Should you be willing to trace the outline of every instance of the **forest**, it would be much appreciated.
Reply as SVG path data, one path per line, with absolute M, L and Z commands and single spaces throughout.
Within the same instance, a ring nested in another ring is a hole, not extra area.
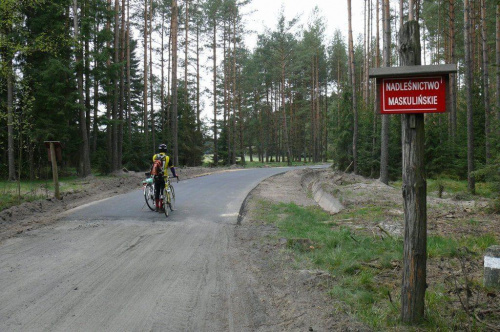
M 500 184 L 500 5 L 494 1 L 444 0 L 364 0 L 363 33 L 353 37 L 350 7 L 348 0 L 349 31 L 346 36 L 340 29 L 330 36 L 325 33 L 326 19 L 318 9 L 312 9 L 306 25 L 298 25 L 298 19 L 279 13 L 275 25 L 258 36 L 257 47 L 249 50 L 244 37 L 251 33 L 245 25 L 245 7 L 252 0 L 1 0 L 0 6 L 0 177 L 11 180 L 44 178 L 51 175 L 44 141 L 60 141 L 63 147 L 62 171 L 72 171 L 83 177 L 93 174 L 107 174 L 124 168 L 139 171 L 147 169 L 158 144 L 166 143 L 176 166 L 197 166 L 206 163 L 204 156 L 210 155 L 210 166 L 242 164 L 256 160 L 264 163 L 283 162 L 333 162 L 335 168 L 387 181 L 401 178 L 401 121 L 399 115 L 380 115 L 375 103 L 374 81 L 368 77 L 370 68 L 400 66 L 399 31 L 408 18 L 408 5 L 414 6 L 415 20 L 419 22 L 423 65 L 457 64 L 458 72 L 450 77 L 450 106 L 447 114 L 426 114 L 425 160 L 427 176 L 468 180 L 469 192 L 474 193 L 476 180 Z

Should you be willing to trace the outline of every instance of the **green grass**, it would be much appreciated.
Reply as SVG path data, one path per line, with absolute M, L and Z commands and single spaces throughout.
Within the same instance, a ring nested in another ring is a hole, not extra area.
M 466 200 L 469 199 L 473 199 L 472 195 L 468 194 L 467 185 L 467 181 L 464 181 L 446 178 L 440 178 L 436 179 L 427 179 L 427 193 L 437 197 L 436 193 L 438 190 L 439 185 L 443 185 L 444 190 L 447 194 L 457 198 Z M 493 197 L 495 195 L 495 191 L 490 183 L 482 182 L 476 182 L 476 195 L 489 198 Z M 402 186 L 402 181 L 396 181 L 389 184 L 395 188 L 400 189 Z
M 345 227 L 332 228 L 331 224 L 324 222 L 333 218 L 318 208 L 304 208 L 291 204 L 270 205 L 261 201 L 261 218 L 277 225 L 280 231 L 279 237 L 304 239 L 309 239 L 314 249 L 306 248 L 291 247 L 294 251 L 298 263 L 307 268 L 318 268 L 329 272 L 336 281 L 336 285 L 329 291 L 330 295 L 343 301 L 346 305 L 346 309 L 359 317 L 366 322 L 371 322 L 372 327 L 377 327 L 382 317 L 384 322 L 393 310 L 392 306 L 387 300 L 387 293 L 392 286 L 380 285 L 376 278 L 380 270 L 391 266 L 392 261 L 400 259 L 402 255 L 402 242 L 388 238 L 384 239 L 357 234 Z
M 377 220 L 383 209 L 372 206 L 331 216 L 316 207 L 300 207 L 294 204 L 273 204 L 263 201 L 259 203 L 260 219 L 277 226 L 279 230 L 278 238 L 287 238 L 287 249 L 293 252 L 295 258 L 294 267 L 304 269 L 317 269 L 328 271 L 334 281 L 328 292 L 336 301 L 340 301 L 343 310 L 353 315 L 374 329 L 381 330 L 401 327 L 400 316 L 400 274 L 393 265 L 402 265 L 403 239 L 395 237 L 382 238 L 360 231 L 356 231 L 343 226 L 338 220 L 350 218 L 357 221 L 361 218 Z M 437 283 L 426 291 L 426 320 L 422 326 L 431 330 L 449 330 L 450 326 L 464 327 L 468 320 L 457 308 L 450 304 L 448 310 L 445 304 L 452 303 L 450 293 L 445 289 L 445 285 Z M 490 235 L 458 238 L 434 236 L 428 237 L 428 259 L 452 259 L 459 256 L 461 248 L 468 247 L 470 255 L 479 255 L 488 247 L 496 243 L 495 237 Z M 451 310 L 457 310 L 454 314 L 450 315 Z
M 339 214 L 335 215 L 334 220 L 351 219 L 361 219 L 366 221 L 377 222 L 381 221 L 386 219 L 387 213 L 387 208 L 383 206 L 371 205 L 367 206 L 361 207 L 355 210 L 342 210 Z
M 41 180 L 27 181 L 21 180 L 20 182 L 0 181 L 0 211 L 1 211 L 15 205 L 18 205 L 24 202 L 28 202 L 54 197 L 54 185 L 52 180 Z M 85 181 L 75 176 L 71 176 L 67 177 L 63 177 L 59 179 L 59 185 L 60 193 L 70 192 L 82 190 L 85 185 Z
M 465 247 L 470 251 L 474 253 L 482 253 L 489 247 L 496 244 L 495 236 L 491 234 L 487 234 L 487 235 L 463 237 L 456 239 L 450 237 L 436 236 L 429 236 L 427 239 L 427 250 L 429 258 L 439 258 L 443 257 L 448 258 L 453 258 L 459 256 L 459 249 Z

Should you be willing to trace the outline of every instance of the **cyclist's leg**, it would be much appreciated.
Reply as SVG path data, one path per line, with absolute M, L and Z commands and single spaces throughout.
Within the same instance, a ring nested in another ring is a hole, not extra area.
M 163 178 L 158 180 L 159 184 L 158 190 L 159 194 L 158 193 L 159 197 L 164 197 L 165 181 L 165 179 Z M 165 202 L 160 202 L 160 209 L 164 209 L 164 206 Z
M 157 179 L 155 179 L 154 184 L 154 190 L 155 204 L 156 208 L 155 211 L 159 211 L 160 205 L 160 181 Z

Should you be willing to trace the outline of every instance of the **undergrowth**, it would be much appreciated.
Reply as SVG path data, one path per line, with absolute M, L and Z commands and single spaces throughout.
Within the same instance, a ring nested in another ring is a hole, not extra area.
M 293 252 L 296 261 L 295 266 L 304 269 L 319 269 L 328 272 L 333 282 L 327 292 L 336 304 L 371 327 L 377 330 L 402 327 L 400 320 L 400 296 L 403 247 L 403 238 L 395 236 L 381 236 L 347 227 L 317 207 L 300 207 L 294 204 L 273 204 L 262 201 L 260 205 L 260 218 L 277 226 L 279 230 L 278 238 L 287 238 L 287 249 Z M 471 315 L 456 304 L 459 286 L 453 287 L 442 278 L 430 285 L 426 293 L 426 318 L 421 328 L 436 330 L 446 330 L 467 329 L 473 326 L 477 330 L 485 329 L 485 325 L 476 320 L 471 320 Z M 492 236 L 485 235 L 459 238 L 436 236 L 428 236 L 428 263 L 447 261 L 453 262 L 459 261 L 464 257 L 463 248 L 468 248 L 467 253 L 471 261 L 477 260 L 480 254 L 488 247 L 496 243 L 496 239 Z M 367 209 L 361 209 L 358 216 L 353 210 L 348 213 L 351 219 L 367 219 Z M 479 281 L 475 280 L 476 292 L 484 292 Z M 375 212 L 373 218 L 378 219 L 379 209 L 374 208 L 369 212 Z M 449 275 L 456 275 L 455 271 Z
M 12 206 L 21 204 L 27 202 L 50 198 L 54 196 L 54 185 L 52 180 L 35 180 L 33 181 L 22 181 L 18 182 L 6 181 L 0 181 L 0 211 L 8 208 Z M 69 177 L 64 177 L 59 179 L 60 193 L 76 191 L 81 190 L 85 184 L 85 180 L 73 176 Z

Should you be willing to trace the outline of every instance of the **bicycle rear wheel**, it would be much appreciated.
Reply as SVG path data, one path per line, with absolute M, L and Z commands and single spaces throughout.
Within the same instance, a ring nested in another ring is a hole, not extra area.
M 146 203 L 148 206 L 150 210 L 155 211 L 155 206 L 154 189 L 153 185 L 149 184 L 145 186 L 144 192 L 144 196 Z

